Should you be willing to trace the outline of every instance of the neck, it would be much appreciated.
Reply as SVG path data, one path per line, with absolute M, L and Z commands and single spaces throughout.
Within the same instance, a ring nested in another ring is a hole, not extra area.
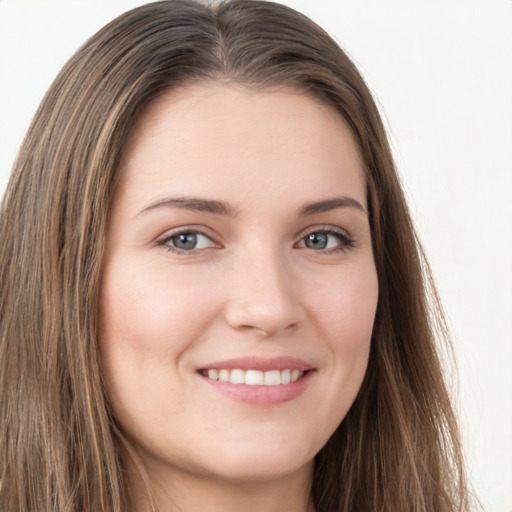
M 128 473 L 128 484 L 130 491 L 130 512 L 195 512 L 199 510 L 203 512 L 268 512 L 313 512 L 313 508 L 310 497 L 313 464 L 288 475 L 273 478 L 248 481 L 240 480 L 229 480 L 209 475 L 200 475 L 171 470 L 164 473 L 148 471 L 148 485 L 144 483 L 139 471 L 132 467 Z

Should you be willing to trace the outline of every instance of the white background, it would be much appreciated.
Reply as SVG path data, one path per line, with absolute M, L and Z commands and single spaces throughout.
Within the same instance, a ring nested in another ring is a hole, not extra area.
M 375 95 L 389 127 L 393 148 L 418 228 L 433 267 L 454 336 L 460 375 L 458 398 L 470 473 L 477 494 L 487 512 L 512 512 L 512 0 L 460 0 L 417 2 L 406 0 L 286 0 L 288 4 L 309 15 L 331 33 L 356 61 Z M 15 154 L 31 118 L 47 87 L 67 58 L 89 36 L 117 14 L 145 2 L 132 0 L 64 0 L 54 1 L 0 0 L 0 191 L 4 190 Z

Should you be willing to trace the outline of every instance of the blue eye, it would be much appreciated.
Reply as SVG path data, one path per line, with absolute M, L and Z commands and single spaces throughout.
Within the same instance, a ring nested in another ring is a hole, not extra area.
M 158 242 L 158 245 L 165 245 L 169 250 L 179 252 L 190 252 L 196 250 L 203 249 L 211 247 L 215 247 L 215 243 L 206 235 L 197 231 L 189 230 L 187 231 L 183 231 L 166 237 L 162 240 Z
M 310 249 L 315 251 L 330 250 L 336 251 L 337 250 L 344 250 L 354 246 L 353 240 L 343 233 L 331 230 L 320 230 L 309 233 L 300 240 L 298 246 Z
M 326 249 L 329 244 L 329 234 L 325 233 L 311 233 L 304 238 L 304 242 L 305 246 L 311 249 L 319 250 Z
M 196 248 L 197 244 L 197 233 L 182 233 L 172 237 L 170 241 L 173 245 L 173 246 L 182 250 L 191 250 Z

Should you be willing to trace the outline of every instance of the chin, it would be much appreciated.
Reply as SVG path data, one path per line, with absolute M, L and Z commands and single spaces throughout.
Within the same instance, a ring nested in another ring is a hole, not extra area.
M 265 442 L 263 438 L 260 444 L 252 449 L 248 447 L 238 450 L 234 447 L 219 457 L 218 462 L 210 471 L 225 481 L 239 484 L 245 482 L 250 482 L 254 483 L 282 479 L 302 471 L 309 473 L 312 469 L 314 454 L 308 453 L 303 449 L 291 448 L 286 450 L 272 446 L 264 446 Z

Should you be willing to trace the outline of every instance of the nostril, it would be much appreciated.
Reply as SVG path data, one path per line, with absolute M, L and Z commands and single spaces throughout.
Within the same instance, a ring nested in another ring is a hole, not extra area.
M 266 338 L 274 335 L 279 332 L 282 332 L 294 330 L 297 326 L 297 323 L 294 322 L 284 326 L 278 325 L 272 325 L 262 326 L 245 324 L 237 327 L 238 330 L 247 331 L 252 331 Z

